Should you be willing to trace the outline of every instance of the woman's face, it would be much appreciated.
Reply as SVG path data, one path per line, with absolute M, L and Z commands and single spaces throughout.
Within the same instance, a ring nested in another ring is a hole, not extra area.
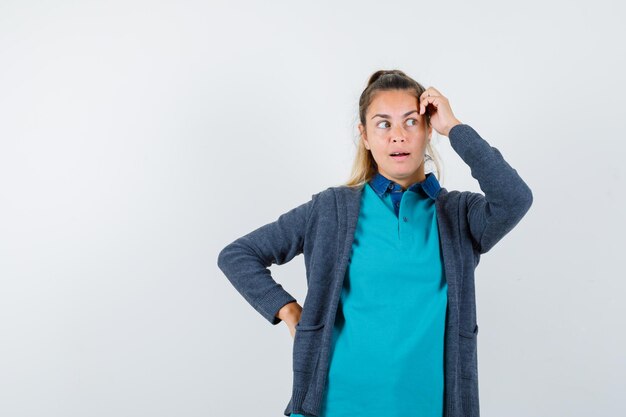
M 402 90 L 378 91 L 367 110 L 366 119 L 366 127 L 359 123 L 359 128 L 365 147 L 371 151 L 372 155 L 378 166 L 379 172 L 387 178 L 396 182 L 406 189 L 410 185 L 425 179 L 424 168 L 424 155 L 433 127 L 426 128 L 425 115 L 418 115 L 418 99 L 409 92 Z M 405 156 L 391 156 L 396 152 L 409 153 Z

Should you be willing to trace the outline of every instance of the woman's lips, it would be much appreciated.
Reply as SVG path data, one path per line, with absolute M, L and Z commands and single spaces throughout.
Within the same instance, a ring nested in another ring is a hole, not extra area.
M 390 155 L 392 159 L 394 159 L 396 161 L 403 161 L 407 159 L 410 155 L 411 154 L 407 154 L 405 155 L 397 155 L 399 156 Z

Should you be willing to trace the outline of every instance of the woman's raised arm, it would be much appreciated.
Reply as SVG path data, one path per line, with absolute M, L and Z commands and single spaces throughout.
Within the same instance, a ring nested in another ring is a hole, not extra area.
M 467 215 L 471 236 L 479 253 L 483 254 L 487 252 L 510 231 L 516 226 L 532 205 L 533 198 L 532 191 L 519 175 L 516 170 L 507 163 L 498 149 L 489 145 L 472 127 L 466 124 L 459 124 L 450 129 L 448 136 L 452 147 L 469 166 L 471 170 L 471 174 L 479 183 L 480 187 L 484 194 L 467 191 Z

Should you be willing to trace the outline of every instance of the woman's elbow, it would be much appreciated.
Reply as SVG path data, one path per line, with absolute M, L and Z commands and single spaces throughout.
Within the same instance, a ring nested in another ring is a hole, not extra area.
M 529 186 L 527 184 L 523 184 L 525 185 L 524 190 L 525 188 L 525 193 L 524 191 L 523 196 L 522 202 L 521 204 L 524 210 L 523 211 L 524 215 L 529 210 L 532 205 L 533 201 L 533 193 Z
M 232 249 L 234 244 L 230 243 L 221 250 L 218 255 L 217 260 L 217 265 L 222 271 L 226 271 L 229 265 L 231 265 L 233 261 L 233 256 L 232 258 L 233 253 Z

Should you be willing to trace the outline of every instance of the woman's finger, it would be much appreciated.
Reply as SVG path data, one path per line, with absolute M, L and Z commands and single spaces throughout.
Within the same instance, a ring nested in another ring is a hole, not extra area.
M 426 107 L 428 104 L 433 102 L 432 99 L 433 98 L 439 95 L 438 91 L 432 87 L 428 87 L 420 96 L 420 114 L 424 114 L 425 112 Z
M 424 100 L 420 102 L 420 115 L 424 114 L 428 105 L 431 104 L 437 109 L 439 106 L 441 102 L 442 97 L 440 96 L 432 96 L 432 95 L 424 98 Z
M 428 97 L 440 96 L 441 94 L 440 92 L 433 87 L 429 87 L 420 95 L 420 99 L 425 99 Z
M 434 87 L 429 87 L 428 89 L 431 96 L 436 95 L 442 96 L 441 92 Z

